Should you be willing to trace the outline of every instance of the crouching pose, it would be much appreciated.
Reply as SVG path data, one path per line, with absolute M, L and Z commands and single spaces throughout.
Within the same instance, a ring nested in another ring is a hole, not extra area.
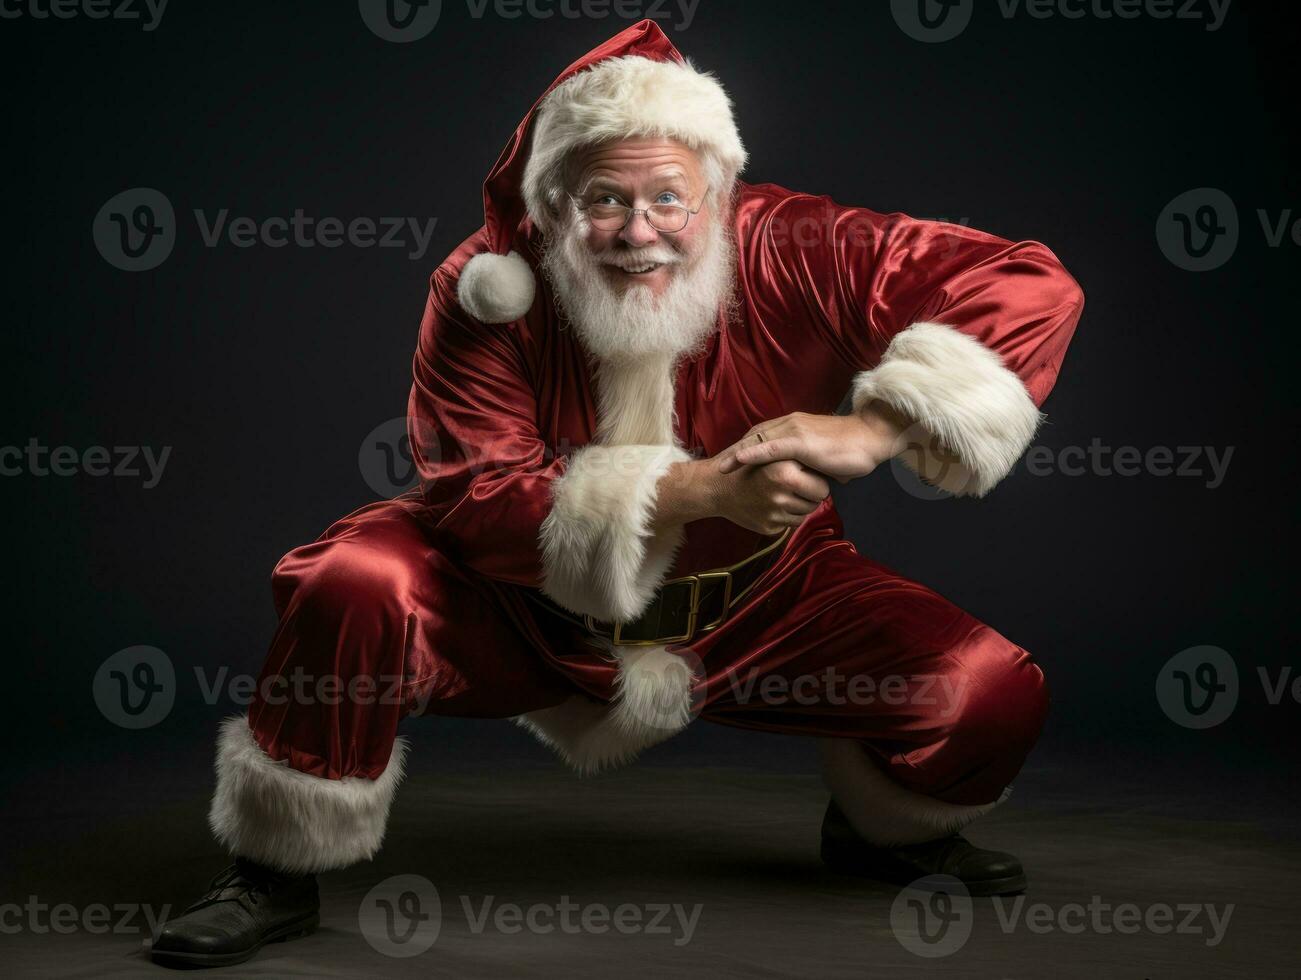
M 848 542 L 828 492 L 899 456 L 925 480 L 960 495 L 983 496 L 1006 475 L 1032 439 L 1083 305 L 1080 288 L 1046 247 L 738 179 L 747 157 L 721 84 L 686 62 L 652 22 L 643 20 L 568 67 L 522 120 L 484 184 L 485 223 L 434 271 L 415 354 L 408 427 L 420 489 L 355 511 L 279 562 L 273 584 L 280 620 L 249 715 L 227 719 L 219 733 L 211 828 L 236 859 L 199 902 L 166 926 L 152 952 L 157 960 L 195 965 L 241 962 L 270 940 L 311 932 L 318 920 L 316 873 L 370 858 L 380 846 L 405 759 L 397 725 L 408 714 L 514 719 L 584 774 L 627 762 L 696 719 L 817 739 L 831 799 L 822 828 L 822 858 L 834 870 L 902 882 L 936 872 L 956 876 L 975 894 L 1015 893 L 1027 883 L 1017 858 L 971 845 L 957 831 L 999 803 L 1039 734 L 1048 702 L 1043 675 L 1028 652 L 929 589 L 873 561 Z M 297 696 L 293 677 L 338 677 L 340 697 Z

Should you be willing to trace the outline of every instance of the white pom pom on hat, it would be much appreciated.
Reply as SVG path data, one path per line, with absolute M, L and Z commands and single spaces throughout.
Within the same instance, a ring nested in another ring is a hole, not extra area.
M 496 324 L 513 322 L 524 316 L 532 306 L 535 294 L 534 274 L 526 261 L 514 250 L 505 255 L 487 252 L 474 255 L 463 268 L 457 286 L 458 299 L 462 307 L 473 317 L 483 323 Z

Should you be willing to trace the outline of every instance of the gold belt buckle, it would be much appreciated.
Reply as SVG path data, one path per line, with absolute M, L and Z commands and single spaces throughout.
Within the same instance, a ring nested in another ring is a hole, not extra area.
M 777 548 L 790 536 L 791 528 L 787 527 L 775 540 L 757 552 L 727 568 L 692 574 L 664 582 L 660 590 L 678 584 L 689 583 L 691 587 L 687 631 L 683 635 L 644 640 L 621 641 L 623 622 L 615 622 L 611 639 L 613 644 L 634 646 L 689 642 L 697 632 L 706 632 L 720 626 L 728 617 L 732 600 L 733 572 Z M 717 619 L 697 629 L 701 583 L 703 579 L 725 579 L 722 607 Z M 598 636 L 608 635 L 596 629 L 594 616 L 584 613 L 584 623 L 589 631 Z
M 615 623 L 612 644 L 634 646 L 689 642 L 694 635 L 698 610 L 700 586 L 699 575 L 693 574 L 663 583 L 660 592 L 673 585 L 686 584 L 690 585 L 687 626 L 685 634 L 644 640 L 633 640 L 623 641 L 621 637 L 624 624 L 620 622 Z
M 662 584 L 661 590 L 674 585 L 689 584 L 690 588 L 687 625 L 685 634 L 639 640 L 622 640 L 623 622 L 615 622 L 611 639 L 612 645 L 647 646 L 683 642 L 689 642 L 695 634 L 700 594 L 700 578 L 717 573 L 701 573 L 681 577 Z M 584 614 L 584 621 L 589 631 L 602 636 L 607 635 L 595 629 L 595 619 L 589 614 Z
M 724 590 L 720 613 L 717 619 L 700 627 L 699 632 L 705 632 L 717 628 L 727 619 L 730 609 L 733 581 L 733 575 L 731 569 L 721 571 L 710 571 L 696 574 L 697 580 L 720 578 L 724 580 Z M 697 588 L 696 597 L 696 603 L 698 606 L 699 596 L 699 588 Z

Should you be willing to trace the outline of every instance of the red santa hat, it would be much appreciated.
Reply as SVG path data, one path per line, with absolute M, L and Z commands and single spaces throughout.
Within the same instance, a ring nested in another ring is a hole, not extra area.
M 730 100 L 717 79 L 689 64 L 652 20 L 643 20 L 589 52 L 561 73 L 520 123 L 484 184 L 484 213 L 489 251 L 474 256 L 461 271 L 457 295 L 463 308 L 482 323 L 506 323 L 521 318 L 532 306 L 536 286 L 532 268 L 511 246 L 520 225 L 527 218 L 544 233 L 552 225 L 561 202 L 566 158 L 577 148 L 610 140 L 640 136 L 675 138 L 700 153 L 714 190 L 729 187 L 746 162 L 746 153 L 735 124 Z

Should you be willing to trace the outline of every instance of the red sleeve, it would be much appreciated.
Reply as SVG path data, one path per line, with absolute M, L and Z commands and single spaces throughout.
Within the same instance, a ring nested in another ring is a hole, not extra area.
M 537 588 L 542 576 L 538 529 L 550 510 L 550 485 L 565 469 L 567 458 L 548 451 L 538 430 L 535 398 L 515 332 L 510 326 L 479 323 L 462 310 L 457 300 L 454 276 L 442 268 L 433 275 L 413 364 L 414 377 L 408 412 L 409 437 L 422 491 L 439 530 L 457 544 L 459 560 L 487 577 Z
M 984 494 L 1006 474 L 1031 441 L 1041 417 L 1038 411 L 1052 388 L 1083 307 L 1082 289 L 1048 248 L 1034 241 L 1016 243 L 959 225 L 841 206 L 826 198 L 792 194 L 762 213 L 753 234 L 764 268 L 776 270 L 775 292 L 788 292 L 810 314 L 813 327 L 854 370 L 854 409 L 880 398 L 916 422 L 916 443 L 903 458 L 925 478 L 956 493 Z

